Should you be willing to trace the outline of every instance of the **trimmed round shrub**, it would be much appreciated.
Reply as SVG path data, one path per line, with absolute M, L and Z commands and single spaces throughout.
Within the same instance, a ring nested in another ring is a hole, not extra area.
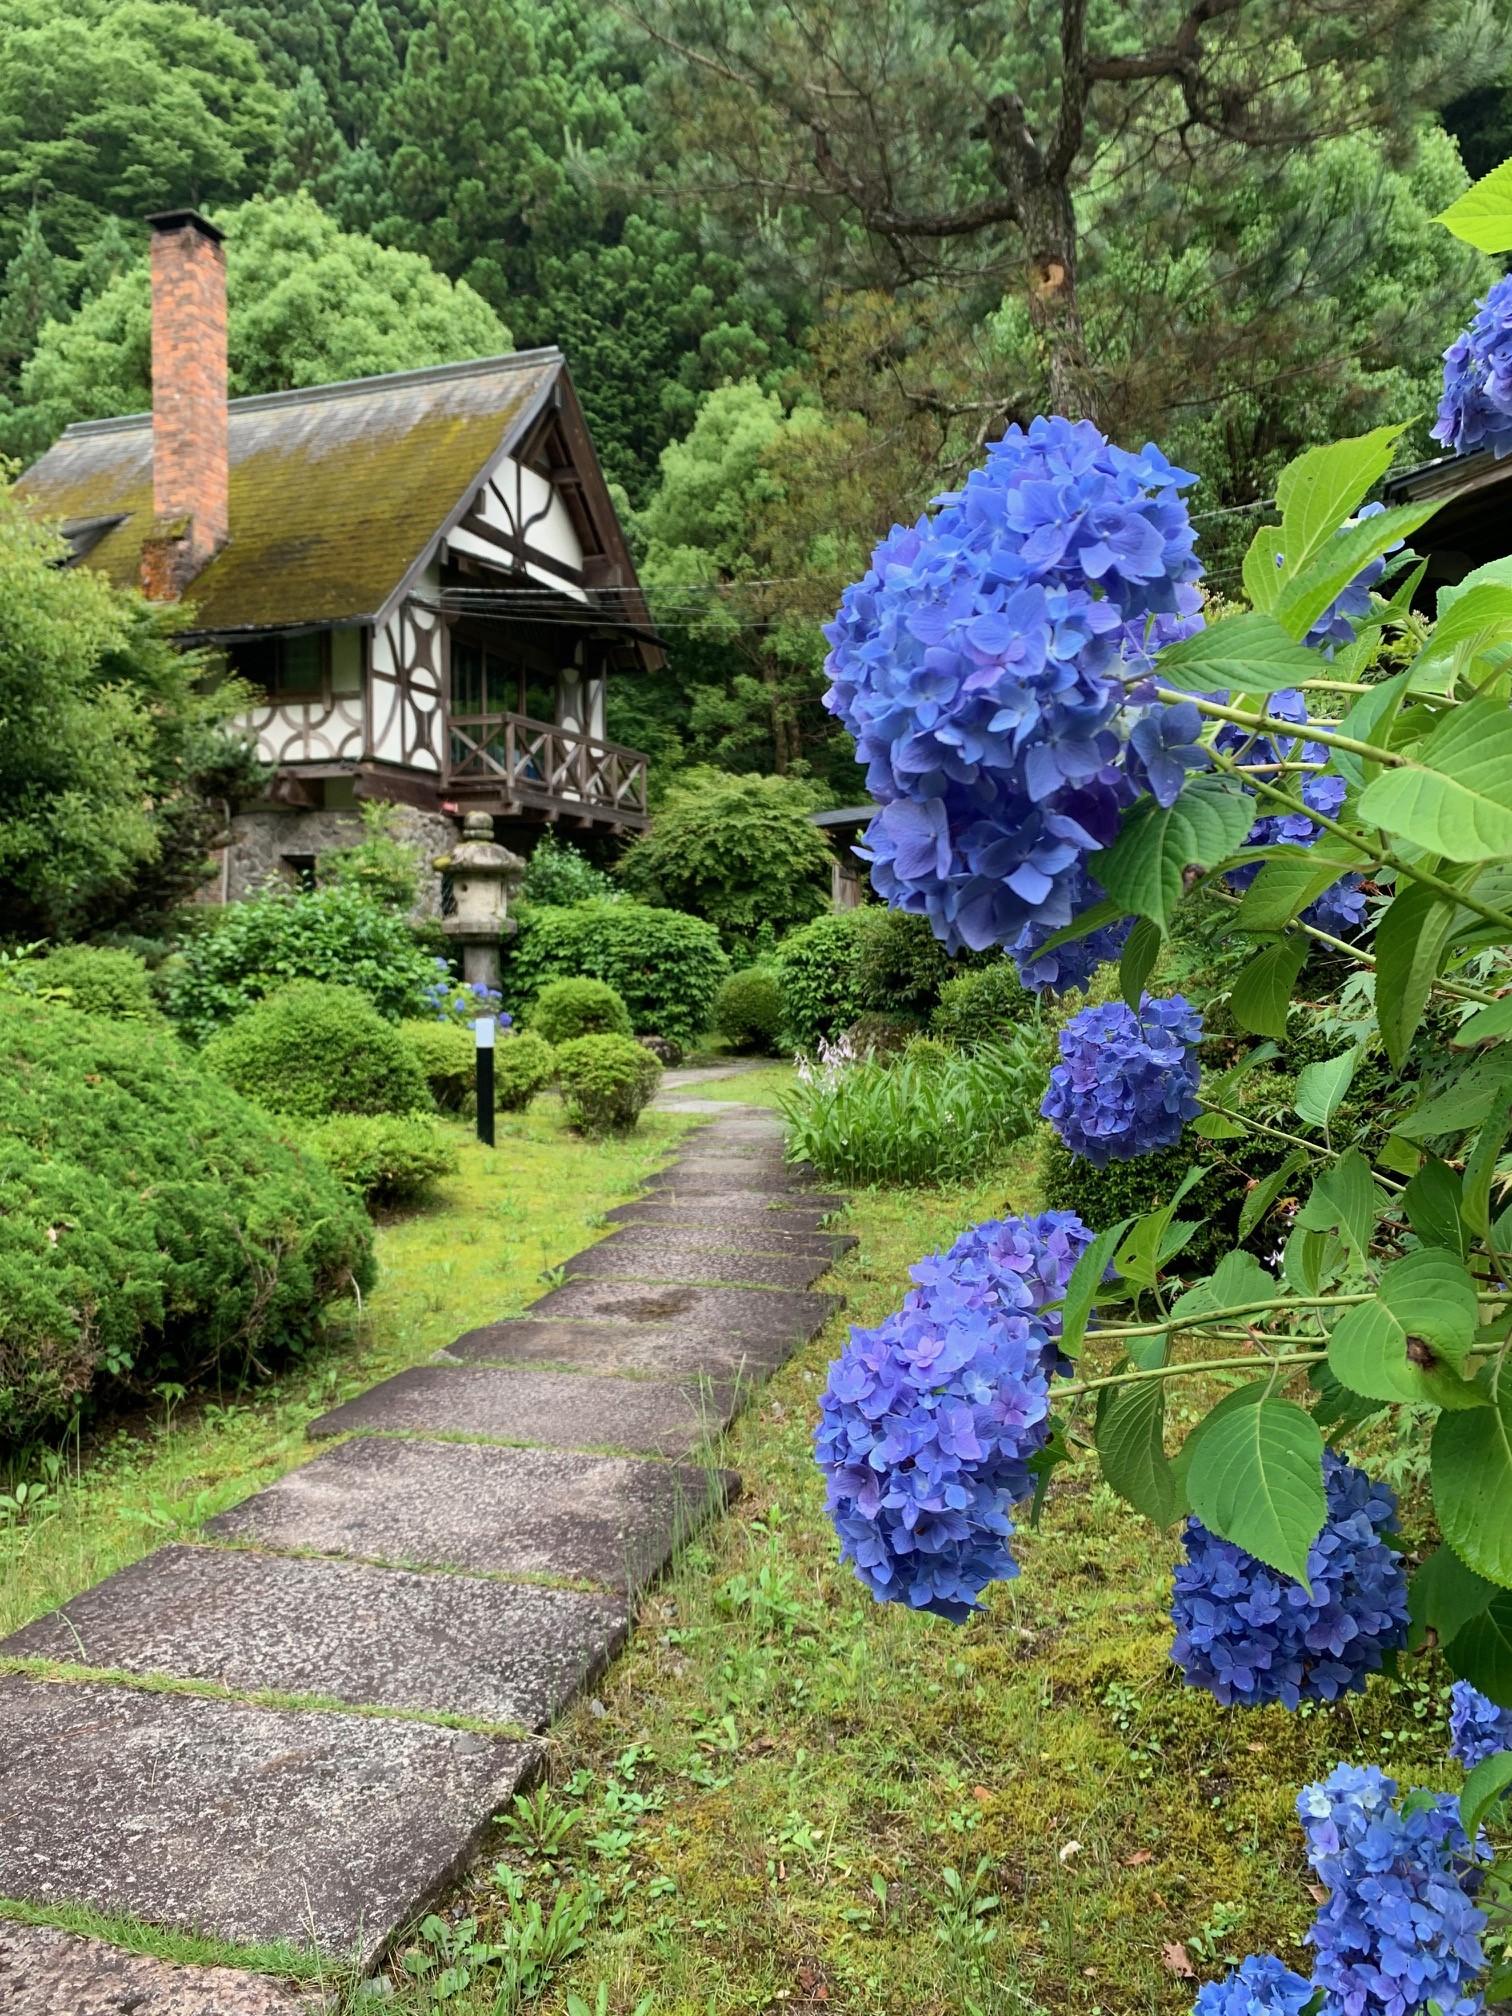
M 883 1059 L 900 1055 L 923 1033 L 914 1019 L 905 1015 L 869 1012 L 858 1017 L 844 1032 L 845 1041 L 857 1058 L 873 1057 Z
M 661 1076 L 661 1066 L 652 1054 L 629 1037 L 613 1034 L 581 1036 L 562 1044 L 556 1051 L 557 1075 L 570 1120 L 589 1135 L 632 1128 L 651 1097 Z
M 186 1384 L 216 1369 L 234 1379 L 299 1351 L 317 1336 L 325 1304 L 375 1282 L 371 1229 L 360 1206 L 319 1161 L 289 1145 L 265 1116 L 205 1070 L 168 1032 L 118 1024 L 41 1003 L 3 997 L 0 1001 L 0 1440 L 17 1440 L 60 1427 L 114 1382 L 140 1393 L 167 1376 Z
M 622 996 L 609 984 L 592 978 L 558 979 L 543 986 L 530 1011 L 530 1026 L 547 1044 L 556 1045 L 589 1034 L 632 1034 L 630 1015 Z
M 348 1188 L 358 1193 L 368 1205 L 393 1205 L 416 1201 L 441 1177 L 456 1172 L 460 1160 L 457 1146 L 435 1121 L 422 1114 L 342 1114 L 313 1127 L 305 1137 L 306 1144 Z
M 965 1047 L 980 1042 L 1001 1041 L 1038 1017 L 1038 999 L 1023 986 L 1012 963 L 1005 958 L 986 966 L 961 972 L 944 982 L 930 1022 L 931 1033 L 940 1039 Z
M 125 950 L 87 945 L 70 945 L 53 950 L 33 968 L 39 985 L 53 998 L 60 998 L 73 1009 L 119 1021 L 159 1021 L 161 1016 L 153 998 L 147 967 L 137 955 Z
M 1072 1152 L 1048 1129 L 1039 1163 L 1046 1208 L 1076 1212 L 1095 1233 L 1129 1217 L 1144 1216 L 1167 1203 L 1195 1161 L 1207 1171 L 1181 1204 L 1180 1217 L 1201 1225 L 1173 1265 L 1181 1275 L 1197 1276 L 1207 1272 L 1238 1243 L 1266 1258 L 1278 1244 L 1276 1219 L 1264 1219 L 1239 1240 L 1239 1217 L 1249 1190 L 1282 1163 L 1287 1145 L 1253 1134 L 1240 1143 L 1211 1142 L 1191 1137 L 1176 1147 L 1098 1168 Z M 1243 1149 L 1242 1165 L 1227 1151 L 1236 1146 Z
M 556 1073 L 556 1058 L 552 1046 L 537 1031 L 526 1029 L 500 1040 L 495 1051 L 495 1107 L 503 1111 L 524 1111 L 537 1093 L 550 1084 Z
M 787 936 L 776 949 L 775 966 L 784 1006 L 784 1039 L 795 1048 L 812 1052 L 821 1038 L 831 1041 L 853 1022 L 868 1004 L 862 986 L 859 911 L 822 916 Z
M 252 1007 L 204 1047 L 205 1066 L 237 1091 L 274 1111 L 308 1119 L 321 1119 L 337 1113 L 400 1113 L 431 1108 L 431 1099 L 421 1067 L 403 1035 L 353 989 L 300 981 Z
M 427 1011 L 427 991 L 437 980 L 435 956 L 425 950 L 404 919 L 355 886 L 333 886 L 312 891 L 275 889 L 197 916 L 181 954 L 163 968 L 163 1007 L 189 1040 L 199 1045 L 253 1004 L 296 980 L 316 980 L 353 988 L 391 1023 Z
M 475 1091 L 475 1040 L 471 1028 L 458 1022 L 412 1019 L 400 1024 L 400 1034 L 419 1066 L 436 1106 L 446 1112 L 461 1112 Z
M 953 969 L 950 956 L 931 930 L 928 918 L 872 904 L 848 913 L 857 944 L 857 976 L 862 1007 L 871 1012 L 911 1016 L 921 1021 L 929 1017 Z
M 782 990 L 772 973 L 760 968 L 751 968 L 732 974 L 721 986 L 714 1005 L 714 1028 L 738 1053 L 771 1049 L 781 1031 L 784 1012 Z
M 652 908 L 633 902 L 588 902 L 564 908 L 533 907 L 522 916 L 503 977 L 507 1005 L 517 1014 L 526 1014 L 546 983 L 561 978 L 592 977 L 609 983 L 625 1001 L 635 1035 L 659 1035 L 690 1049 L 711 1026 L 715 998 L 731 967 L 712 925 L 674 910 Z

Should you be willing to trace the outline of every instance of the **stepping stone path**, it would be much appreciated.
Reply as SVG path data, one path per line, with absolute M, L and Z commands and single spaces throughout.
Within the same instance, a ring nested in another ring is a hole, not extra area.
M 740 1481 L 706 1455 L 750 1387 L 815 1335 L 839 1302 L 812 1287 L 854 1240 L 825 1226 L 844 1199 L 815 1193 L 783 1160 L 776 1116 L 726 1103 L 639 1200 L 610 1212 L 607 1237 L 563 1264 L 563 1281 L 523 1315 L 486 1325 L 309 1425 L 323 1452 L 206 1525 L 195 1542 L 169 1544 L 0 1643 L 0 1657 L 41 1663 L 0 1674 L 0 1896 L 45 1909 L 85 1906 L 234 1943 L 284 1943 L 334 1962 L 376 1966 L 403 1925 L 461 1870 L 490 1823 L 540 1766 L 536 1736 L 624 1645 L 637 1596 L 687 1535 L 737 1494 Z M 142 2016 L 297 2016 L 315 2006 L 308 1994 L 241 1969 L 175 1966 L 65 1931 L 0 1922 L 0 2010 L 26 2016 L 135 2010 Z

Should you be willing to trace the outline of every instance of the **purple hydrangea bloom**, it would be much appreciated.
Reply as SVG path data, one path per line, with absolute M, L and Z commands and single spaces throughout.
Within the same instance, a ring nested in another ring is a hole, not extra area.
M 1249 1956 L 1221 1982 L 1209 1982 L 1199 1990 L 1191 2016 L 1298 2016 L 1314 1995 L 1314 1985 L 1287 1968 L 1278 1957 L 1269 1954 Z
M 1499 460 L 1512 450 L 1512 274 L 1493 284 L 1473 321 L 1444 354 L 1443 391 L 1432 435 L 1459 455 L 1489 448 Z
M 1132 927 L 1132 918 L 1125 918 L 1112 925 L 1102 927 L 1047 952 L 1041 949 L 1058 928 L 1047 921 L 1028 924 L 1008 949 L 1023 986 L 1037 993 L 1052 990 L 1057 993 L 1085 991 L 1098 966 L 1119 956 Z M 1104 891 L 1081 869 L 1072 885 L 1071 906 L 1073 919 L 1103 899 Z
M 1161 1001 L 1145 994 L 1137 1013 L 1122 1001 L 1081 1010 L 1059 1034 L 1062 1062 L 1053 1068 L 1041 1110 L 1070 1151 L 1099 1167 L 1173 1146 L 1180 1139 L 1185 1123 L 1197 1115 L 1199 1071 L 1196 1048 L 1202 1034 L 1202 1016 L 1179 995 Z
M 1314 623 L 1303 640 L 1308 646 L 1324 647 L 1324 655 L 1331 658 L 1334 644 L 1351 644 L 1356 636 L 1355 625 L 1359 619 L 1369 614 L 1371 591 L 1384 575 L 1386 562 L 1382 554 L 1369 561 Z M 1382 514 L 1386 508 L 1382 502 L 1371 502 L 1361 507 L 1354 518 L 1355 523 Z M 1404 543 L 1399 538 L 1387 548 L 1387 552 L 1397 552 Z
M 1086 855 L 1109 844 L 1140 786 L 1126 771 L 1120 730 L 1126 687 L 1161 645 L 1201 627 L 1192 527 L 1180 491 L 1196 479 L 1169 464 L 1152 444 L 1135 455 L 1113 446 L 1091 423 L 1041 418 L 990 446 L 985 466 L 912 528 L 897 527 L 876 547 L 867 575 L 848 589 L 830 626 L 827 705 L 852 733 L 880 812 L 866 833 L 874 886 L 887 903 L 929 918 L 935 935 L 954 950 L 1014 944 L 1029 925 L 1052 932 L 1070 921 Z M 1185 721 L 1158 713 L 1139 761 L 1152 788 L 1169 792 L 1197 759 Z
M 1325 745 L 1282 734 L 1252 737 L 1236 724 L 1224 723 L 1217 736 L 1217 745 L 1263 779 L 1279 782 L 1313 810 L 1331 818 L 1338 815 L 1347 792 L 1343 777 L 1329 773 L 1304 773 L 1299 790 L 1295 771 L 1278 778 L 1272 766 L 1289 761 L 1325 764 L 1329 753 Z M 1302 914 L 1303 921 L 1335 936 L 1348 937 L 1358 932 L 1365 922 L 1366 902 L 1358 873 L 1349 872 L 1332 884 Z M 1323 829 L 1302 813 L 1284 812 L 1264 814 L 1256 820 L 1245 840 L 1248 847 L 1287 845 L 1311 847 Z M 1283 689 L 1268 697 L 1266 716 L 1286 725 L 1306 726 L 1306 701 L 1298 689 Z M 1247 863 L 1228 871 L 1228 881 L 1238 889 L 1246 889 L 1259 873 L 1260 863 Z
M 1485 1963 L 1479 1939 L 1487 1917 L 1471 1902 L 1483 1849 L 1469 1842 L 1459 1821 L 1457 1800 L 1450 1794 L 1414 1794 L 1400 1811 L 1394 1804 L 1396 1785 L 1377 1768 L 1339 1765 L 1324 1782 L 1306 1787 L 1297 1799 L 1309 1863 L 1330 1892 L 1308 1936 L 1317 1951 L 1313 1982 L 1324 1990 L 1323 2016 L 1411 2016 L 1434 2002 L 1445 2016 L 1476 2016 L 1484 2004 L 1473 1982 Z
M 1458 1680 L 1451 1689 L 1450 1746 L 1452 1753 L 1468 1772 L 1487 1758 L 1512 1748 L 1512 1709 L 1499 1707 L 1466 1681 Z
M 1368 1674 L 1380 1668 L 1386 1651 L 1404 1644 L 1408 1617 L 1406 1579 L 1399 1554 L 1381 1536 L 1397 1532 L 1396 1497 L 1390 1489 L 1326 1449 L 1322 1463 L 1328 1515 L 1308 1558 L 1309 1590 L 1210 1532 L 1196 1517 L 1187 1519 L 1184 1534 L 1185 1557 L 1175 1574 L 1172 1613 L 1176 1629 L 1171 1655 L 1190 1685 L 1206 1688 L 1223 1705 L 1255 1706 L 1279 1700 L 1293 1710 L 1302 1699 L 1330 1701 L 1345 1693 L 1363 1691 Z
M 1079 1257 L 1093 1241 L 1094 1235 L 1074 1212 L 1050 1211 L 1030 1217 L 986 1221 L 970 1228 L 945 1253 L 927 1256 L 909 1271 L 926 1308 L 937 1284 L 948 1283 L 1006 1317 L 1029 1313 L 1043 1325 L 1047 1336 L 1046 1370 L 1069 1375 L 1071 1364 L 1055 1348 L 1063 1328 L 1061 1310 L 1046 1305 L 1061 1302 Z

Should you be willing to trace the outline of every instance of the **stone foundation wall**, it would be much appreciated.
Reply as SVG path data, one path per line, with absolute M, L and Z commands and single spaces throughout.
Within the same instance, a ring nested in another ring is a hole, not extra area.
M 268 808 L 244 811 L 234 816 L 226 892 L 227 900 L 240 900 L 271 879 L 290 879 L 286 857 L 315 856 L 356 845 L 363 839 L 363 824 L 357 810 Z M 416 916 L 431 918 L 440 916 L 440 877 L 428 864 L 455 845 L 459 836 L 458 821 L 400 804 L 394 806 L 394 838 L 417 849 L 420 866 L 420 893 Z M 210 893 L 219 894 L 219 877 L 211 880 Z

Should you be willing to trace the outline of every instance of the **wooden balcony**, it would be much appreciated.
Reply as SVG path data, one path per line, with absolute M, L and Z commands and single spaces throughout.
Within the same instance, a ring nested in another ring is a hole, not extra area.
M 444 784 L 449 797 L 496 811 L 529 808 L 564 817 L 638 828 L 647 826 L 647 755 L 515 713 L 469 714 L 448 713 L 446 720 L 447 765 Z

